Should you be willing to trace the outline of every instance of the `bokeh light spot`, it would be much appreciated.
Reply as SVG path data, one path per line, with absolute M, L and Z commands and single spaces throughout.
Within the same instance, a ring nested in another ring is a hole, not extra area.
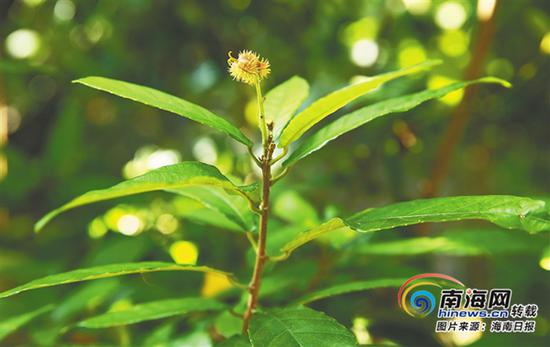
M 541 41 L 540 46 L 540 51 L 544 53 L 550 55 L 550 32 L 549 32 L 545 34 Z
M 438 46 L 441 52 L 448 56 L 453 57 L 458 57 L 462 55 L 467 52 L 469 40 L 468 35 L 464 32 L 460 30 L 450 30 L 442 33 L 438 38 Z
M 496 5 L 496 0 L 478 0 L 477 9 L 477 15 L 478 19 L 482 21 L 486 21 L 492 17 L 493 16 Z
M 458 29 L 463 25 L 467 18 L 467 14 L 465 8 L 461 3 L 453 1 L 448 1 L 441 4 L 437 9 L 435 16 L 435 21 L 438 26 L 443 29 L 450 30 L 454 30 Z
M 427 58 L 426 52 L 422 46 L 417 42 L 413 40 L 404 40 L 400 45 L 398 56 L 398 62 L 400 67 L 402 68 L 414 65 L 425 61 Z
M 44 0 L 23 0 L 22 2 L 26 5 L 30 7 L 36 7 L 44 3 L 46 1 Z
M 200 161 L 209 164 L 214 165 L 217 160 L 217 151 L 216 146 L 213 140 L 207 137 L 203 137 L 198 140 L 193 147 L 192 152 L 195 158 Z
M 88 226 L 88 235 L 93 239 L 98 239 L 104 236 L 108 231 L 108 229 L 101 217 L 96 217 Z
M 351 49 L 351 60 L 357 65 L 361 67 L 368 67 L 373 65 L 376 61 L 378 57 L 379 53 L 379 48 L 378 44 L 374 41 L 369 39 L 363 39 L 354 43 Z
M 221 274 L 215 273 L 206 273 L 204 282 L 201 291 L 201 295 L 204 297 L 212 297 L 232 287 L 232 284 L 226 276 Z
M 178 264 L 189 264 L 193 265 L 197 262 L 199 251 L 197 247 L 194 243 L 187 241 L 175 241 L 170 247 L 169 252 L 173 260 Z
M 435 89 L 443 87 L 456 81 L 445 76 L 438 75 L 434 75 L 429 78 L 428 83 L 428 89 Z M 463 94 L 463 90 L 457 90 L 446 95 L 438 99 L 440 101 L 447 105 L 452 106 L 457 105 L 462 100 Z
M 403 0 L 404 5 L 407 11 L 412 14 L 415 15 L 421 15 L 425 14 L 430 10 L 431 6 L 431 0 Z
M 162 215 L 158 216 L 155 225 L 156 227 L 161 233 L 166 234 L 171 234 L 175 232 L 179 226 L 179 222 L 178 222 L 177 218 L 170 214 L 160 214 Z
M 20 29 L 13 32 L 7 36 L 6 41 L 6 48 L 8 53 L 13 57 L 19 59 L 23 59 L 30 58 L 36 55 L 40 48 L 41 42 L 40 36 L 36 31 L 28 29 Z
M 70 0 L 58 0 L 55 5 L 54 8 L 54 15 L 55 19 L 62 22 L 69 21 L 74 17 L 76 10 L 75 4 Z
M 144 226 L 142 220 L 138 216 L 131 214 L 124 214 L 118 219 L 117 224 L 117 228 L 119 232 L 123 234 L 128 236 L 132 236 L 137 234 L 142 230 Z
M 346 45 L 350 47 L 356 42 L 365 39 L 373 40 L 377 37 L 379 29 L 379 25 L 378 20 L 374 17 L 366 17 L 354 22 L 353 22 L 346 26 L 342 33 L 341 39 Z

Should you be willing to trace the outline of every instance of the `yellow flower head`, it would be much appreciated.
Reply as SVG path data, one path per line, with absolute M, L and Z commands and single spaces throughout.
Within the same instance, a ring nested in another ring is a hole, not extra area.
M 268 60 L 261 58 L 255 53 L 251 51 L 246 50 L 239 53 L 238 58 L 234 58 L 229 51 L 228 67 L 230 68 L 228 70 L 233 78 L 238 81 L 252 85 L 260 81 L 268 76 L 270 72 L 270 64 Z

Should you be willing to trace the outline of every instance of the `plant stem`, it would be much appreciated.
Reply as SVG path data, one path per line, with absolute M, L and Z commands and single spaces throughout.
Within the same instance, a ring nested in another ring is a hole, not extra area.
M 267 148 L 268 144 L 268 129 L 265 118 L 265 115 L 263 103 L 263 98 L 260 83 L 258 80 L 255 84 L 255 87 L 257 96 L 257 100 L 259 112 L 259 124 L 261 132 L 262 138 L 262 143 L 264 147 L 264 155 Z
M 269 134 L 264 147 L 264 153 L 261 159 L 262 179 L 262 198 L 260 208 L 260 212 L 259 233 L 254 270 L 249 286 L 249 296 L 246 310 L 243 319 L 243 324 L 242 331 L 244 335 L 247 331 L 251 317 L 258 303 L 258 296 L 261 284 L 261 277 L 265 262 L 267 258 L 265 251 L 266 246 L 269 212 L 269 199 L 271 184 L 271 166 L 270 162 L 275 148 L 271 134 Z

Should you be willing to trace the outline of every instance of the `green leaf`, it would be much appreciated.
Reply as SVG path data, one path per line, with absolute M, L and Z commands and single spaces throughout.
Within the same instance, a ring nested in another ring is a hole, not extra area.
M 245 337 L 241 335 L 237 335 L 229 338 L 216 345 L 216 347 L 252 347 L 252 345 L 249 340 Z
M 293 240 L 289 242 L 281 249 L 283 258 L 288 256 L 297 248 L 329 232 L 342 229 L 350 229 L 360 232 L 371 232 L 415 224 L 434 222 L 441 222 L 478 219 L 485 220 L 508 229 L 521 229 L 534 233 L 542 231 L 550 231 L 550 221 L 536 215 L 546 213 L 544 201 L 521 197 L 501 195 L 489 195 L 487 196 L 466 196 L 413 200 L 394 204 L 378 208 L 370 208 L 344 219 L 334 218 L 313 229 L 299 235 Z
M 223 215 L 228 219 L 238 225 L 242 231 L 254 231 L 256 227 L 254 216 L 243 199 L 239 197 L 229 195 L 226 191 L 217 187 L 207 186 L 190 186 L 187 187 L 171 190 L 170 191 L 190 198 L 199 202 L 206 207 Z
M 284 148 L 302 136 L 306 131 L 326 117 L 357 98 L 375 89 L 384 83 L 399 77 L 418 72 L 429 68 L 440 63 L 437 61 L 426 61 L 426 62 L 399 70 L 372 77 L 366 81 L 348 86 L 319 99 L 313 103 L 304 110 L 292 118 L 282 133 L 280 138 L 279 147 Z
M 288 222 L 293 224 L 293 226 L 298 226 L 302 225 L 307 227 L 311 227 L 317 225 L 319 221 L 318 215 L 314 207 L 300 195 L 294 191 L 285 191 L 277 196 L 273 204 L 273 211 L 274 215 Z
M 120 291 L 120 287 L 118 279 L 107 279 L 103 281 L 94 281 L 78 287 L 74 292 L 65 296 L 63 302 L 57 305 L 55 309 L 52 313 L 52 319 L 59 321 L 66 321 L 82 311 L 86 308 L 90 308 L 92 306 L 97 307 L 107 300 L 108 298 L 116 295 Z
M 431 237 L 418 237 L 387 241 L 370 242 L 350 249 L 353 254 L 361 254 L 391 256 L 409 256 L 425 254 L 441 254 L 457 256 L 476 256 L 483 255 L 529 253 L 535 254 L 541 250 L 544 245 L 544 241 L 525 233 L 497 230 L 478 230 L 480 229 L 466 230 L 461 229 L 459 230 L 448 230 L 443 235 Z
M 304 304 L 330 297 L 348 293 L 368 290 L 373 289 L 393 287 L 399 287 L 408 279 L 404 278 L 401 278 L 399 279 L 380 279 L 361 281 L 342 284 L 336 285 L 317 291 L 310 293 L 299 299 L 294 303 L 299 304 Z
M 338 218 L 333 218 L 317 227 L 310 230 L 302 233 L 286 244 L 281 248 L 282 256 L 284 258 L 288 257 L 293 251 L 305 244 L 327 233 L 342 229 L 349 229 L 342 219 Z
M 35 224 L 35 230 L 39 231 L 53 218 L 59 214 L 70 209 L 96 202 L 142 193 L 162 190 L 167 191 L 192 186 L 216 186 L 245 196 L 246 194 L 220 173 L 218 169 L 213 166 L 198 162 L 183 162 L 177 164 L 166 166 L 153 170 L 142 175 L 122 182 L 109 188 L 91 191 L 84 194 L 74 199 L 68 203 L 50 212 Z
M 222 275 L 231 276 L 230 273 L 225 272 L 204 266 L 186 265 L 181 265 L 173 263 L 161 262 L 138 262 L 136 263 L 127 263 L 115 264 L 85 268 L 48 276 L 35 280 L 9 290 L 0 293 L 0 299 L 15 295 L 27 291 L 47 287 L 92 280 L 132 274 L 156 272 L 175 271 L 187 271 L 216 273 Z
M 332 347 L 337 346 L 341 347 L 358 346 L 353 334 L 333 318 L 328 316 L 323 313 L 304 307 L 296 307 L 298 308 L 275 309 L 265 312 L 258 312 L 254 314 L 251 320 L 249 331 L 249 336 L 253 346 L 272 347 Z
M 10 334 L 18 329 L 28 323 L 36 317 L 51 310 L 53 307 L 53 305 L 50 305 L 43 307 L 31 312 L 25 313 L 15 317 L 4 319 L 0 322 L 0 341 L 1 341 Z
M 292 154 L 287 158 L 283 164 L 285 166 L 289 166 L 302 159 L 323 147 L 329 142 L 344 134 L 361 126 L 379 117 L 398 112 L 405 112 L 427 101 L 444 96 L 452 92 L 466 87 L 473 84 L 482 83 L 497 83 L 510 88 L 509 82 L 493 77 L 486 77 L 477 80 L 453 83 L 449 85 L 436 89 L 423 91 L 416 93 L 390 99 L 371 105 L 367 106 L 343 116 L 326 126 L 322 128 L 313 135 L 304 140 Z
M 208 311 L 216 311 L 224 309 L 225 305 L 215 300 L 202 298 L 185 298 L 181 299 L 174 299 L 162 300 L 135 305 L 125 310 L 109 312 L 79 322 L 76 326 L 96 329 L 124 325 L 133 324 L 141 322 L 154 320 L 179 315 L 185 315 L 193 312 Z
M 215 210 L 206 207 L 201 203 L 193 199 L 181 196 L 172 201 L 175 211 L 175 216 L 187 219 L 199 224 L 214 226 L 221 229 L 239 232 L 243 231 L 242 227 L 229 219 L 224 215 Z
M 72 81 L 78 83 L 125 98 L 164 110 L 187 118 L 220 131 L 230 136 L 236 140 L 249 147 L 253 145 L 252 141 L 249 139 L 236 127 L 223 118 L 202 107 L 177 97 L 151 88 L 117 80 L 101 77 L 92 76 Z
M 266 94 L 264 104 L 265 113 L 267 121 L 273 121 L 274 125 L 274 134 L 275 138 L 278 138 L 281 132 L 292 116 L 308 96 L 309 92 L 309 85 L 306 80 L 298 76 L 293 76 L 293 77 L 272 89 Z

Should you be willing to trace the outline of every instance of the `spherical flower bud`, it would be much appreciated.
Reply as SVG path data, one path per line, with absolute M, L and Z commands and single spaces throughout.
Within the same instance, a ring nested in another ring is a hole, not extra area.
M 239 52 L 238 58 L 234 58 L 229 51 L 228 68 L 230 74 L 235 80 L 252 85 L 257 83 L 268 76 L 270 72 L 270 64 L 268 60 L 261 58 L 255 53 L 247 50 Z

